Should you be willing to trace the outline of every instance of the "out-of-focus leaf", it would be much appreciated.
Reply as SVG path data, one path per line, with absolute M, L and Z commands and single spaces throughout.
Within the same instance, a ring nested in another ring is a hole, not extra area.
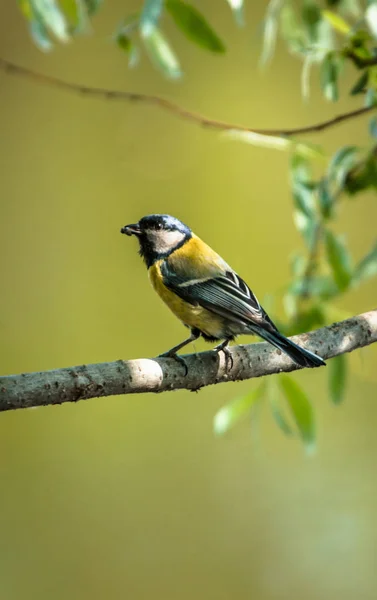
M 62 42 L 67 42 L 69 39 L 68 27 L 66 19 L 57 1 L 55 0 L 30 0 L 31 6 L 36 19 L 52 32 L 57 39 Z
M 327 180 L 323 178 L 319 181 L 317 190 L 319 207 L 322 215 L 325 220 L 330 218 L 333 213 L 333 209 L 334 199 L 331 194 L 329 188 Z
M 371 187 L 376 188 L 377 186 L 377 164 L 375 150 L 372 150 L 367 157 L 362 160 L 349 172 L 345 181 L 344 189 L 350 196 L 354 195 Z
M 375 117 L 374 117 L 370 120 L 369 125 L 369 132 L 371 136 L 377 138 L 377 118 Z
M 128 64 L 131 68 L 135 67 L 138 63 L 140 59 L 140 53 L 138 48 L 135 43 L 131 39 L 131 38 L 126 35 L 121 33 L 117 36 L 116 41 L 118 47 L 128 55 Z
M 314 63 L 313 57 L 309 54 L 304 58 L 301 74 L 301 90 L 302 96 L 304 100 L 308 100 L 310 95 L 310 76 L 312 67 Z
M 341 65 L 340 60 L 336 53 L 332 52 L 329 52 L 324 59 L 321 66 L 321 87 L 324 95 L 326 99 L 333 102 L 337 101 L 339 96 L 338 91 L 338 79 Z
M 295 180 L 294 179 L 292 189 L 293 187 L 293 195 L 295 204 L 298 210 L 299 210 L 309 218 L 313 219 L 315 215 L 315 194 L 317 186 L 315 182 Z
M 243 0 L 227 0 L 227 1 L 233 12 L 236 22 L 240 27 L 244 25 L 244 4 Z
M 18 0 L 18 5 L 23 15 L 27 20 L 31 20 L 33 17 L 33 13 L 32 8 L 30 2 L 30 0 Z
M 243 397 L 237 398 L 220 409 L 214 417 L 214 432 L 218 435 L 223 435 L 228 431 L 239 421 L 246 416 L 247 416 L 250 410 L 263 396 L 265 388 L 264 382 Z
M 351 281 L 352 275 L 352 264 L 350 255 L 342 237 L 337 236 L 327 229 L 325 237 L 326 256 L 332 271 L 334 279 L 340 290 L 343 291 L 347 289 Z
M 292 146 L 292 142 L 289 138 L 271 136 L 263 135 L 258 133 L 233 129 L 235 130 L 230 130 L 223 133 L 223 136 L 228 137 L 232 139 L 237 140 L 251 144 L 256 146 L 269 148 L 281 150 L 286 150 Z
M 295 210 L 293 214 L 294 223 L 297 229 L 303 237 L 308 247 L 311 247 L 316 228 L 316 222 L 314 218 L 305 214 L 300 210 Z
M 305 257 L 301 254 L 296 253 L 291 257 L 290 262 L 290 268 L 291 272 L 294 277 L 300 277 L 303 273 L 305 269 L 306 265 L 306 257 Z
M 343 0 L 336 2 L 337 6 L 339 5 L 339 9 L 342 13 L 350 16 L 356 19 L 356 18 L 360 17 L 362 13 L 359 0 Z M 330 2 L 327 3 L 330 5 Z
M 272 415 L 276 423 L 281 430 L 285 435 L 290 437 L 294 435 L 294 432 L 287 419 L 278 401 L 274 396 L 270 395 L 270 403 Z
M 330 10 L 322 10 L 322 14 L 325 19 L 330 23 L 334 30 L 344 35 L 348 35 L 351 31 L 351 27 L 340 14 L 334 12 Z
M 316 1 L 311 0 L 304 0 L 302 4 L 302 20 L 305 26 L 308 33 L 308 37 L 311 44 L 317 44 L 319 41 L 318 31 L 320 23 L 322 19 L 320 9 Z
M 305 445 L 307 452 L 311 452 L 315 449 L 316 435 L 316 431 L 314 413 L 312 406 L 306 394 L 298 383 L 290 375 L 281 374 L 279 377 L 279 383 L 292 412 L 295 421 L 301 438 Z
M 365 16 L 367 24 L 372 34 L 376 39 L 377 37 L 377 3 L 375 2 L 370 2 L 369 5 L 366 10 Z
M 302 310 L 296 314 L 294 319 L 290 325 L 287 335 L 295 335 L 304 332 L 310 331 L 317 328 L 324 326 L 326 322 L 326 320 L 323 307 L 318 304 L 312 306 L 306 310 Z
M 362 93 L 365 89 L 368 83 L 369 75 L 368 71 L 366 69 L 361 75 L 352 88 L 350 92 L 351 95 L 356 95 Z
M 340 404 L 343 400 L 346 386 L 347 372 L 347 361 L 345 355 L 340 355 L 335 357 L 329 361 L 328 371 L 329 381 L 328 379 L 330 398 L 335 405 Z
M 155 28 L 143 41 L 147 51 L 153 63 L 168 77 L 174 79 L 181 77 L 182 74 L 179 62 L 171 47 L 165 37 L 159 29 Z
M 86 8 L 87 6 L 87 11 L 89 16 L 92 16 L 97 13 L 98 10 L 102 4 L 102 0 L 85 0 Z
M 166 7 L 177 26 L 182 30 L 186 37 L 198 45 L 206 49 L 216 53 L 225 53 L 225 47 L 223 43 L 204 17 L 196 8 L 180 0 L 166 0 Z
M 275 50 L 278 28 L 278 19 L 282 4 L 282 0 L 270 0 L 264 21 L 263 42 L 262 52 L 260 60 L 260 65 L 266 65 L 271 59 Z
M 30 32 L 33 39 L 36 44 L 40 49 L 44 51 L 48 51 L 52 49 L 53 45 L 49 36 L 47 29 L 44 24 L 40 21 L 36 19 L 32 19 L 30 23 Z
M 290 321 L 296 318 L 298 308 L 298 297 L 288 291 L 283 297 L 283 304 L 285 312 Z M 283 327 L 280 331 L 285 335 L 289 335 L 288 331 Z
M 359 150 L 356 146 L 344 146 L 337 151 L 330 163 L 328 169 L 328 179 L 340 187 L 342 186 L 349 172 L 357 163 L 357 157 Z
M 307 41 L 306 34 L 301 23 L 297 17 L 294 9 L 290 3 L 285 3 L 280 12 L 280 32 L 287 43 L 291 52 L 303 55 L 307 53 Z
M 140 56 L 139 50 L 132 38 L 132 34 L 138 29 L 139 23 L 139 13 L 133 13 L 124 19 L 119 26 L 113 37 L 118 47 L 128 55 L 128 63 L 130 67 L 134 67 L 138 63 Z
M 320 299 L 326 301 L 335 297 L 339 293 L 339 289 L 335 283 L 334 283 L 333 279 L 327 276 L 314 276 L 310 278 L 310 282 L 308 288 L 310 296 L 319 298 Z M 301 296 L 303 291 L 302 287 L 303 283 L 302 280 L 295 280 L 291 285 L 289 289 L 291 294 L 297 295 Z
M 295 151 L 291 157 L 290 165 L 292 182 L 296 181 L 300 181 L 307 182 L 312 180 L 312 169 L 311 164 L 307 158 L 307 157 Z
M 352 281 L 353 283 L 358 284 L 372 277 L 377 275 L 377 242 L 369 253 L 356 265 L 353 276 Z
M 377 106 L 377 94 L 375 89 L 370 87 L 365 95 L 364 106 L 369 107 Z
M 88 11 L 86 4 L 84 0 L 60 0 L 60 5 L 70 25 L 70 29 L 71 33 L 81 33 L 87 31 L 89 26 Z
M 139 25 L 140 29 L 141 36 L 145 38 L 149 37 L 157 28 L 160 17 L 162 12 L 163 6 L 163 0 L 144 0 L 143 8 L 141 12 Z

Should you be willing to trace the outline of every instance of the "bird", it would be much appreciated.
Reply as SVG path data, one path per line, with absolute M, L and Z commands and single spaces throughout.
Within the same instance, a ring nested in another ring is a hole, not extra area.
M 136 223 L 127 225 L 121 228 L 121 233 L 130 236 L 135 236 L 139 243 L 139 253 L 145 262 L 152 286 L 163 301 L 190 331 L 190 336 L 159 356 L 173 358 L 184 365 L 187 373 L 187 367 L 183 358 L 176 353 L 184 347 L 201 336 L 208 342 L 222 342 L 215 347 L 216 352 L 223 351 L 232 368 L 233 360 L 228 346 L 238 335 L 245 334 L 257 335 L 288 355 L 297 364 L 302 367 L 318 367 L 326 364 L 321 357 L 298 345 L 281 334 L 245 281 L 209 246 L 203 241 L 186 225 L 175 217 L 165 214 L 150 214 L 142 218 Z

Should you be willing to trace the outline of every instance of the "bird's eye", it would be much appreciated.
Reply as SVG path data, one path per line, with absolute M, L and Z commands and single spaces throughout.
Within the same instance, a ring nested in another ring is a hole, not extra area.
M 156 230 L 161 230 L 162 228 L 162 223 L 158 222 L 157 224 L 156 222 Z

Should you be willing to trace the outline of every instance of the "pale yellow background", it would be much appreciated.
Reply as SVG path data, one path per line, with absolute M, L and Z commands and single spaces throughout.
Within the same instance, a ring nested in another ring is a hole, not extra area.
M 294 375 L 307 389 L 315 405 L 319 432 L 319 449 L 315 458 L 306 458 L 299 443 L 288 440 L 275 428 L 266 405 L 254 438 L 248 421 L 221 440 L 212 435 L 212 417 L 224 403 L 254 387 L 252 382 L 207 388 L 200 392 L 97 399 L 73 405 L 0 414 L 0 600 L 95 600 L 100 599 L 223 600 L 252 598 L 256 600 L 373 600 L 377 595 L 376 552 L 376 429 L 377 425 L 375 351 L 367 349 L 352 356 L 352 369 L 345 404 L 335 409 L 328 402 L 325 370 Z M 181 340 L 186 332 L 152 293 L 134 241 L 119 235 L 120 227 L 150 212 L 169 212 L 186 221 L 245 277 L 259 296 L 278 290 L 288 279 L 290 253 L 303 245 L 293 225 L 286 154 L 230 141 L 151 107 L 84 99 L 0 73 L 0 282 L 0 353 L 2 374 L 133 357 L 153 356 Z M 314 74 L 312 100 L 305 104 L 299 94 L 299 65 L 279 45 L 277 58 L 265 74 L 257 69 L 263 2 L 257 3 L 247 12 L 248 28 L 240 31 L 233 23 L 226 3 L 201 2 L 202 9 L 227 43 L 228 53 L 223 57 L 213 56 L 191 45 L 166 21 L 166 29 L 181 58 L 187 76 L 174 84 L 153 70 L 146 58 L 135 71 L 128 70 L 125 57 L 112 44 L 109 37 L 117 23 L 141 3 L 108 2 L 93 23 L 95 34 L 45 56 L 33 47 L 15 2 L 3 3 L 0 22 L 0 55 L 34 69 L 83 84 L 157 93 L 215 118 L 264 127 L 293 127 L 321 120 L 358 105 L 358 99 L 344 99 L 336 107 L 322 100 Z M 377 210 L 375 193 L 355 200 L 343 199 L 337 229 L 346 232 L 356 259 L 375 241 Z M 306 140 L 325 143 L 329 153 L 342 144 L 367 142 L 366 117 Z M 376 280 L 347 295 L 337 306 L 353 315 L 375 307 Z M 348 67 L 344 90 L 351 86 L 355 73 Z

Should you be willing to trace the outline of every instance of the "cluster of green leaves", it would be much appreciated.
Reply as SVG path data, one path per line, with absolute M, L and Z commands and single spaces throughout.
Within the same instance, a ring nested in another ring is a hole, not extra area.
M 261 62 L 265 63 L 271 60 L 274 53 L 278 36 L 284 40 L 290 53 L 300 58 L 303 64 L 301 81 L 303 97 L 308 97 L 310 89 L 309 81 L 312 66 L 316 64 L 319 68 L 321 90 L 328 101 L 337 101 L 339 97 L 339 79 L 344 69 L 345 60 L 350 60 L 362 72 L 357 78 L 350 92 L 354 95 L 366 92 L 365 97 L 366 106 L 376 102 L 377 68 L 376 40 L 377 36 L 377 0 L 368 0 L 366 7 L 358 0 L 327 0 L 324 7 L 317 0 L 303 0 L 298 3 L 291 0 L 270 0 L 264 22 L 264 39 Z
M 345 146 L 339 149 L 331 159 L 325 172 L 320 179 L 314 179 L 312 164 L 306 152 L 302 152 L 298 145 L 291 157 L 291 181 L 294 206 L 294 222 L 303 239 L 303 251 L 294 255 L 291 262 L 291 280 L 284 289 L 284 304 L 287 319 L 284 323 L 274 319 L 280 330 L 286 335 L 293 335 L 329 324 L 338 318 L 339 313 L 335 302 L 346 293 L 377 274 L 377 239 L 361 261 L 354 261 L 344 236 L 333 231 L 336 218 L 344 199 L 349 198 L 354 199 L 356 194 L 371 187 L 377 190 L 377 146 L 365 150 L 354 146 Z M 302 387 L 289 375 L 279 376 L 279 386 L 269 377 L 244 397 L 238 398 L 221 409 L 214 419 L 215 432 L 222 435 L 241 419 L 245 418 L 256 405 L 265 398 L 269 400 L 272 416 L 281 430 L 288 436 L 299 435 L 307 450 L 314 450 L 316 434 L 315 416 L 310 399 Z M 336 406 L 343 401 L 346 388 L 348 364 L 344 354 L 330 360 L 326 371 L 330 399 Z M 372 132 L 376 126 L 374 117 L 369 125 Z M 286 404 L 290 410 L 293 423 L 286 414 Z M 270 296 L 268 311 L 273 310 L 273 300 Z
M 129 67 L 136 66 L 140 57 L 140 47 L 144 48 L 152 63 L 168 77 L 174 79 L 182 76 L 182 70 L 177 56 L 161 28 L 162 19 L 166 15 L 171 18 L 176 27 L 192 42 L 204 49 L 214 53 L 225 53 L 225 45 L 201 12 L 194 6 L 182 0 L 145 0 L 139 12 L 126 16 L 115 32 L 113 38 L 119 49 L 127 54 Z M 46 51 L 52 48 L 54 39 L 59 42 L 67 42 L 74 36 L 88 31 L 90 27 L 90 18 L 97 12 L 102 0 L 18 0 L 22 13 L 27 19 L 32 37 L 39 48 Z M 243 0 L 228 0 L 229 5 L 239 26 L 243 25 Z
M 369 125 L 371 144 L 367 150 L 350 145 L 339 149 L 328 163 L 328 167 L 320 179 L 314 179 L 311 161 L 316 154 L 324 156 L 322 150 L 291 138 L 263 136 L 252 132 L 232 131 L 229 135 L 248 143 L 291 151 L 291 181 L 294 206 L 294 222 L 303 239 L 304 250 L 293 257 L 291 263 L 291 280 L 285 289 L 283 298 L 287 321 L 277 324 L 286 335 L 292 335 L 326 325 L 339 317 L 336 301 L 343 295 L 377 273 L 377 241 L 360 261 L 355 263 L 345 238 L 333 229 L 343 199 L 352 198 L 369 189 L 377 189 L 377 119 L 373 116 Z M 324 7 L 314 0 L 303 0 L 299 3 L 288 0 L 271 0 L 267 9 L 264 24 L 264 40 L 261 58 L 263 64 L 273 57 L 278 36 L 282 37 L 291 53 L 302 59 L 302 95 L 308 98 L 311 67 L 315 64 L 319 67 L 319 80 L 323 96 L 334 103 L 339 98 L 339 79 L 347 60 L 357 68 L 355 82 L 350 91 L 350 95 L 361 95 L 365 107 L 376 106 L 377 72 L 377 0 L 369 0 L 363 8 L 358 0 L 327 0 Z M 309 397 L 291 376 L 279 376 L 279 387 L 270 377 L 248 395 L 237 399 L 221 409 L 215 418 L 214 426 L 217 433 L 222 434 L 247 415 L 264 398 L 268 397 L 273 418 L 286 435 L 298 434 L 308 450 L 313 449 L 315 442 L 315 416 Z M 342 355 L 330 360 L 327 370 L 329 397 L 334 404 L 341 403 L 345 395 L 348 367 L 346 355 Z M 290 416 L 285 411 L 288 405 Z M 268 310 L 273 310 L 272 302 Z
M 90 19 L 97 11 L 101 4 L 101 0 L 59 0 L 18 0 L 21 11 L 28 23 L 30 32 L 33 39 L 37 46 L 42 50 L 47 51 L 52 49 L 53 45 L 53 39 L 59 42 L 64 43 L 68 42 L 72 36 L 89 31 L 90 25 Z

